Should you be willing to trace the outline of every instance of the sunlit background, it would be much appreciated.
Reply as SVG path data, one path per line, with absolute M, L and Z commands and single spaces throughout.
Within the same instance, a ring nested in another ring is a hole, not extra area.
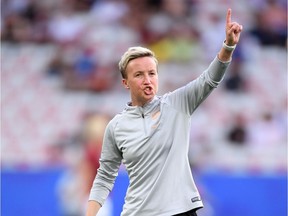
M 204 201 L 205 208 L 199 211 L 199 216 L 287 216 L 287 0 L 279 0 L 126 0 L 1 0 L 1 205 L 1 216 L 80 216 L 84 214 L 90 188 L 98 167 L 98 161 L 101 149 L 103 131 L 108 121 L 117 113 L 122 111 L 129 99 L 129 92 L 121 86 L 121 77 L 117 68 L 118 61 L 127 47 L 139 45 L 153 49 L 159 60 L 159 95 L 177 88 L 196 78 L 205 70 L 221 48 L 225 35 L 225 18 L 227 9 L 232 7 L 232 21 L 237 21 L 245 27 L 224 81 L 192 115 L 190 159 L 193 175 Z M 113 190 L 101 211 L 101 216 L 120 216 L 128 180 L 125 169 L 121 167 Z

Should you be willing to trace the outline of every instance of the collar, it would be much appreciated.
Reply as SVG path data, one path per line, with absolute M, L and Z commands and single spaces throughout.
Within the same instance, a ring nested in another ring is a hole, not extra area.
M 132 102 L 128 102 L 126 105 L 125 111 L 129 113 L 134 114 L 140 115 L 144 114 L 144 115 L 148 113 L 154 108 L 155 104 L 157 104 L 157 101 L 159 101 L 160 96 L 154 96 L 154 97 L 151 101 L 147 103 L 143 106 L 131 106 Z

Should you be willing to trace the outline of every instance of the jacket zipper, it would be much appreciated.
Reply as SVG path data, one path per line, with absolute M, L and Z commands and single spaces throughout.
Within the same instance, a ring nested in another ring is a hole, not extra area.
M 142 109 L 140 109 L 142 119 L 143 125 L 145 135 L 146 137 L 147 133 L 146 122 L 144 113 Z

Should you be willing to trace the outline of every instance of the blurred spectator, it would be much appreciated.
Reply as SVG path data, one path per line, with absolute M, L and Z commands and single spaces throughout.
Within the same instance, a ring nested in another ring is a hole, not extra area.
M 82 91 L 90 91 L 99 92 L 109 90 L 111 90 L 115 82 L 115 78 L 116 78 L 118 74 L 114 72 L 114 68 L 116 67 L 114 63 L 110 63 L 110 65 L 102 65 L 98 64 L 98 60 L 93 48 L 85 48 L 80 45 L 82 44 L 76 44 L 73 46 L 63 46 L 62 49 L 58 49 L 58 51 L 49 63 L 46 72 L 48 76 L 55 76 L 59 78 L 63 85 L 65 90 Z
M 239 145 L 239 146 L 247 144 L 247 121 L 244 116 L 245 115 L 239 114 L 237 115 L 236 115 L 231 128 L 228 130 L 227 139 L 231 144 Z
M 75 12 L 75 8 L 72 5 L 63 3 L 59 8 L 55 9 L 51 18 L 48 23 L 48 33 L 52 41 L 52 42 L 57 43 L 63 45 L 74 43 L 79 41 L 84 31 L 87 16 L 85 16 L 85 14 Z
M 112 69 L 114 65 L 110 66 L 98 66 L 95 60 L 91 55 L 91 52 L 88 50 L 84 50 L 74 61 L 73 65 L 66 70 L 64 70 L 63 77 L 64 85 L 67 90 L 78 90 L 95 91 L 99 92 L 101 91 L 110 90 L 113 86 L 115 79 L 116 73 L 112 74 L 113 70 Z
M 201 46 L 205 48 L 205 54 L 204 58 L 208 60 L 214 58 L 219 48 L 219 44 L 224 40 L 225 36 L 225 32 L 223 31 L 219 31 L 219 29 L 223 29 L 224 28 L 223 24 L 226 22 L 223 22 L 225 17 L 222 16 L 217 9 L 218 8 L 213 8 L 213 10 L 209 11 L 210 10 L 206 11 L 204 9 L 208 10 L 202 6 L 199 10 L 204 10 L 204 12 L 197 12 L 199 13 L 198 18 L 202 21 L 197 23 L 197 29 L 199 30 L 200 34 L 199 42 L 201 43 Z M 234 52 L 238 52 L 238 48 Z
M 82 133 L 81 131 L 83 141 L 84 149 L 84 154 L 85 158 L 82 162 L 83 166 L 83 173 L 86 179 L 85 190 L 87 197 L 92 186 L 93 181 L 96 175 L 97 171 L 99 167 L 99 160 L 101 152 L 103 138 L 106 126 L 111 118 L 103 114 L 93 113 L 87 113 L 84 119 L 84 123 L 82 129 Z
M 254 27 L 251 31 L 252 35 L 254 35 L 259 40 L 262 45 L 266 46 L 271 45 L 275 45 L 283 47 L 287 47 L 287 1 L 275 0 L 267 0 L 262 3 L 262 7 L 258 8 L 255 13 L 255 17 L 256 23 Z
M 129 10 L 129 6 L 126 1 L 120 0 L 122 1 L 116 0 L 102 0 L 98 1 L 95 1 L 93 5 L 92 5 L 89 13 L 93 20 L 93 25 L 107 25 L 112 24 L 119 23 L 122 18 L 126 15 Z
M 243 92 L 247 90 L 247 85 L 242 69 L 244 62 L 243 64 L 243 60 L 240 59 L 242 58 L 234 58 L 232 63 L 231 64 L 228 72 L 224 82 L 225 89 L 231 92 Z
M 52 76 L 60 77 L 63 76 L 63 71 L 68 70 L 69 68 L 69 66 L 63 61 L 62 56 L 63 53 L 59 50 L 60 51 L 56 52 L 54 56 L 49 63 L 48 62 L 46 73 L 47 71 L 47 75 L 51 77 Z
M 115 65 L 113 62 L 109 65 L 99 65 L 95 56 L 90 49 L 82 49 L 80 48 L 77 52 L 73 49 L 65 47 L 64 52 L 59 51 L 51 60 L 48 65 L 46 72 L 48 76 L 53 77 L 51 76 L 58 77 L 62 83 L 65 90 L 82 91 L 90 91 L 99 92 L 108 90 L 111 90 L 114 84 L 117 73 L 114 72 Z M 69 53 L 70 51 L 75 53 Z
M 96 2 L 98 1 L 96 0 L 64 0 L 64 3 L 69 4 L 73 4 L 75 11 L 80 13 L 83 12 L 85 13 L 86 12 L 90 11 L 91 8 L 95 1 Z
M 26 1 L 12 1 L 10 2 L 6 1 L 2 4 L 4 8 L 4 17 L 2 29 L 1 34 L 2 40 L 12 42 L 28 42 L 45 43 L 49 41 L 49 37 L 47 33 L 47 23 L 49 19 L 49 13 L 50 13 L 49 9 L 42 4 L 34 0 L 28 0 Z
M 142 42 L 144 38 L 142 36 L 145 32 L 145 26 L 147 19 L 149 16 L 150 15 L 149 10 L 147 3 L 147 1 L 127 0 L 125 1 L 128 7 L 128 9 L 124 15 L 121 19 L 121 21 L 122 25 L 126 26 L 135 32 L 138 32 L 141 36 Z
M 263 112 L 263 111 L 259 113 L 259 119 L 255 119 L 257 120 L 251 122 L 248 128 L 248 141 L 251 146 L 252 147 L 256 147 L 265 148 L 265 146 L 278 145 L 282 145 L 285 140 L 285 132 L 282 130 L 281 125 L 275 118 L 274 114 L 270 111 L 267 111 Z
M 105 115 L 92 112 L 87 112 L 84 116 L 80 130 L 71 136 L 62 136 L 57 145 L 62 153 L 56 155 L 62 159 L 53 158 L 53 160 L 62 161 L 66 168 L 58 183 L 57 191 L 60 203 L 61 211 L 61 216 L 83 216 L 88 196 L 99 165 L 99 161 L 102 145 L 102 141 L 106 125 L 108 125 L 109 117 Z M 108 200 L 100 215 L 106 216 L 110 214 L 111 210 L 111 204 L 108 198 Z
M 149 46 L 155 53 L 159 61 L 191 61 L 192 57 L 194 53 L 194 48 L 196 44 L 196 40 L 198 39 L 198 34 L 194 26 L 193 17 L 191 11 L 193 6 L 190 1 L 182 0 L 180 1 L 168 0 L 161 1 L 160 10 L 152 14 L 148 19 L 146 27 L 148 32 L 146 42 Z
M 147 27 L 148 31 L 150 31 L 150 38 L 149 42 L 153 42 L 157 41 L 162 38 L 170 34 L 171 29 L 177 29 L 179 24 L 183 32 L 179 32 L 187 35 L 191 35 L 193 28 L 193 23 L 191 11 L 192 7 L 191 2 L 184 0 L 177 1 L 169 0 L 162 0 L 160 6 L 159 10 L 154 11 L 151 15 L 148 20 Z M 183 28 L 186 27 L 186 29 Z
M 1 37 L 3 41 L 8 41 L 13 43 L 22 42 L 26 42 L 30 41 L 32 33 L 31 31 L 31 27 L 29 21 L 20 16 L 19 14 L 13 13 L 14 14 L 9 14 L 4 21 L 3 26 L 2 35 Z

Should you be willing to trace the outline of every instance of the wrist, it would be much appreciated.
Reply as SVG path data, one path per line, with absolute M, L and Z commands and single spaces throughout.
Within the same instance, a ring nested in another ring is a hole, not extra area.
M 228 51 L 232 51 L 236 48 L 236 44 L 232 46 L 230 46 L 226 44 L 226 40 L 225 39 L 222 45 L 223 48 Z

